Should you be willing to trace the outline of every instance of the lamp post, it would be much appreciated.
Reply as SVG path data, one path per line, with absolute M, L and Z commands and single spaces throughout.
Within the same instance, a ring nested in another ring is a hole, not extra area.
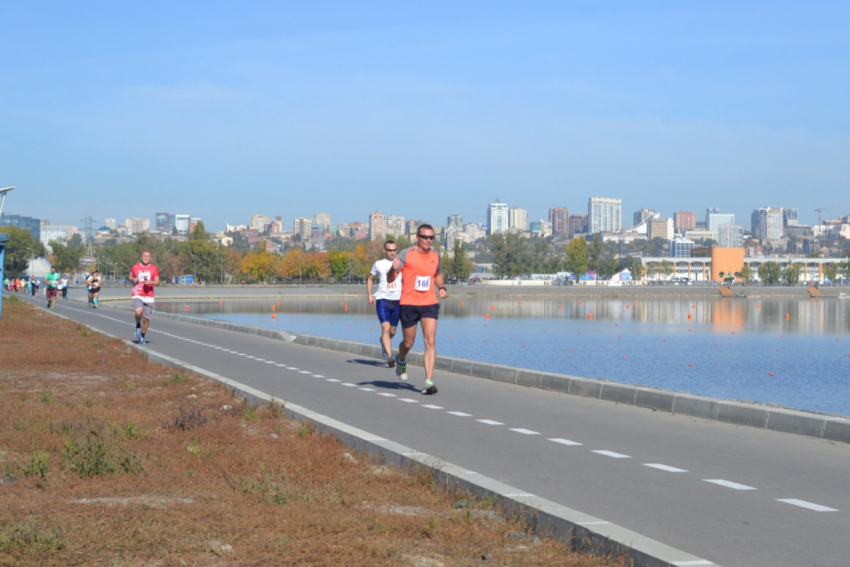
M 8 240 L 8 233 L 0 233 L 0 316 L 2 316 L 2 298 L 4 274 L 4 265 L 5 247 Z M 5 201 L 7 193 L 14 189 L 14 185 L 0 189 L 0 219 L 2 219 L 2 211 Z

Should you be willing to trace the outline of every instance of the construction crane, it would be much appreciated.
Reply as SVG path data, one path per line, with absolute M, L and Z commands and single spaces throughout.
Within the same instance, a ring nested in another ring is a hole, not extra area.
M 821 207 L 813 209 L 818 212 L 818 226 L 822 226 L 822 212 L 829 210 L 837 208 L 835 207 Z

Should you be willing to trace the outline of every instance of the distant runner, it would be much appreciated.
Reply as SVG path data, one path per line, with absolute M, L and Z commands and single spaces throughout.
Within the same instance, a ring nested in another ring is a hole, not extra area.
M 146 343 L 145 337 L 153 311 L 154 303 L 154 287 L 160 285 L 160 279 L 157 267 L 151 263 L 151 252 L 146 250 L 142 252 L 141 261 L 132 267 L 128 279 L 134 286 L 132 290 L 133 306 L 135 313 L 135 320 L 136 324 L 135 337 L 141 345 Z
M 46 288 L 47 306 L 48 309 L 55 310 L 60 276 L 56 271 L 55 266 L 52 266 L 49 273 L 45 276 L 44 280 Z
M 67 300 L 67 291 L 68 289 L 69 279 L 66 274 L 60 279 L 59 288 L 63 300 Z
M 94 308 L 98 307 L 99 294 L 102 284 L 102 280 L 98 271 L 95 269 L 87 279 L 86 283 L 88 287 L 88 298 L 90 306 Z
M 413 346 L 416 338 L 417 324 L 421 324 L 425 350 L 423 361 L 425 369 L 426 379 L 422 394 L 431 395 L 438 393 L 433 381 L 433 374 L 436 363 L 435 338 L 440 305 L 434 290 L 438 290 L 439 297 L 443 299 L 447 297 L 439 255 L 432 247 L 435 234 L 432 225 L 424 224 L 417 228 L 417 241 L 415 246 L 401 251 L 393 262 L 393 266 L 387 275 L 387 282 L 394 282 L 399 274 L 403 277 L 400 303 L 400 317 L 403 329 L 403 340 L 399 346 L 399 353 L 396 357 L 396 374 L 403 380 L 407 380 L 406 356 Z
M 392 240 L 387 240 L 384 244 L 385 258 L 375 262 L 367 279 L 367 292 L 370 305 L 376 306 L 377 314 L 382 330 L 380 340 L 383 356 L 387 362 L 387 366 L 391 368 L 395 365 L 395 360 L 392 354 L 392 340 L 395 335 L 400 316 L 400 307 L 399 303 L 402 280 L 400 275 L 392 284 L 387 281 L 387 272 L 392 268 L 397 252 L 397 244 Z M 373 297 L 372 286 L 377 275 L 379 279 L 378 289 Z

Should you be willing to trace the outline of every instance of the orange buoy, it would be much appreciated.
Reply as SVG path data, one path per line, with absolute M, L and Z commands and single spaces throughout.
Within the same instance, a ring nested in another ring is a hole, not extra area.
M 695 309 L 696 307 L 696 305 L 694 304 L 692 304 L 692 308 Z
M 693 362 L 689 363 L 689 367 L 693 367 L 695 365 L 692 363 Z
M 185 311 L 187 311 L 187 313 L 190 309 L 189 305 L 186 305 L 185 307 Z
M 276 314 L 274 313 L 272 313 L 272 318 L 275 319 L 276 319 Z
M 219 304 L 220 306 L 223 305 L 223 301 L 220 301 Z
M 593 314 L 591 313 L 588 314 L 588 319 L 591 320 L 593 319 Z
M 491 305 L 491 310 L 495 310 L 496 306 L 495 305 Z
M 271 308 L 271 309 L 273 313 L 276 309 L 275 304 L 274 306 L 273 304 Z
M 760 304 L 757 304 L 757 309 L 760 309 Z
M 522 306 L 522 301 L 520 299 L 519 303 L 519 306 Z
M 486 319 L 490 319 L 490 313 L 486 313 L 485 316 Z
M 280 306 L 280 301 L 277 301 L 277 306 Z
M 344 305 L 344 301 L 342 299 L 340 302 L 340 306 L 343 306 Z
M 579 307 L 581 305 L 581 301 L 579 301 L 578 303 Z
M 625 355 L 623 355 L 623 359 L 627 359 L 627 356 Z
M 770 371 L 769 374 L 770 376 L 774 376 L 774 372 L 772 371 Z
M 559 310 L 563 308 L 562 304 L 559 304 Z
M 785 319 L 790 319 L 790 314 L 788 313 L 785 314 Z
M 630 309 L 630 305 L 628 304 L 626 304 L 626 309 Z
M 464 302 L 465 301 L 461 300 L 461 306 L 464 306 Z
M 346 311 L 347 312 L 349 308 L 348 309 L 348 305 L 345 305 L 344 307 L 344 311 Z

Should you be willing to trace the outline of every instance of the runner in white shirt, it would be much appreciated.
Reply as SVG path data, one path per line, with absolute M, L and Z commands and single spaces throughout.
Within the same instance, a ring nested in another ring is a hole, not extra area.
M 392 352 L 392 340 L 395 334 L 400 315 L 399 298 L 400 300 L 402 282 L 400 276 L 392 283 L 387 281 L 387 272 L 391 269 L 397 253 L 397 244 L 392 240 L 387 240 L 384 244 L 385 258 L 374 263 L 367 281 L 368 302 L 376 307 L 377 315 L 381 324 L 382 333 L 380 339 L 382 354 L 387 361 L 387 367 L 394 367 L 395 361 Z M 373 296 L 372 285 L 377 276 L 379 280 L 377 292 Z

